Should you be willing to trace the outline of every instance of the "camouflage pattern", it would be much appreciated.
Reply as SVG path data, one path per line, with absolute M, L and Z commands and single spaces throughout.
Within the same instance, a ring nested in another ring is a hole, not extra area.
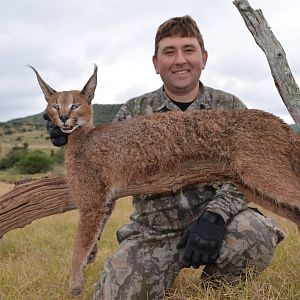
M 135 210 L 131 217 L 131 223 L 120 228 L 117 233 L 117 237 L 120 244 L 119 249 L 106 263 L 99 282 L 95 286 L 93 299 L 109 300 L 126 299 L 160 299 L 173 282 L 180 269 L 182 250 L 178 250 L 176 246 L 182 234 L 187 227 L 202 214 L 205 209 L 218 213 L 222 216 L 226 224 L 226 233 L 218 259 L 215 263 L 204 268 L 203 277 L 221 278 L 231 282 L 244 275 L 249 266 L 255 267 L 255 272 L 259 273 L 269 265 L 277 245 L 283 238 L 283 234 L 276 223 L 248 207 L 245 198 L 232 183 L 223 183 L 218 185 L 197 184 L 184 187 L 177 191 L 162 194 L 142 195 L 133 195 L 133 205 Z M 162 87 L 153 92 L 131 99 L 123 106 L 115 117 L 114 122 L 154 113 L 166 112 L 179 109 L 166 95 Z M 198 109 L 224 108 L 229 109 L 247 109 L 241 100 L 231 94 L 204 86 L 200 83 L 200 91 L 198 96 L 187 110 Z
M 257 275 L 263 271 L 270 263 L 277 245 L 284 237 L 284 235 L 274 220 L 267 218 L 254 209 L 247 208 L 249 209 L 242 211 L 233 218 L 228 224 L 226 228 L 226 233 L 219 256 L 215 263 L 205 267 L 203 273 L 203 278 L 208 278 L 211 280 L 223 280 L 230 283 L 235 283 L 246 276 L 246 271 L 250 268 L 254 275 Z
M 157 90 L 140 96 L 129 100 L 121 108 L 114 118 L 113 122 L 120 121 L 126 119 L 130 119 L 139 116 L 143 115 L 147 115 L 159 112 L 164 112 L 176 110 L 180 110 L 167 96 L 163 88 Z M 198 109 L 210 109 L 214 108 L 233 109 L 246 109 L 245 104 L 239 99 L 235 96 L 226 92 L 218 90 L 205 86 L 200 83 L 200 91 L 198 97 L 194 101 L 188 108 L 187 110 Z

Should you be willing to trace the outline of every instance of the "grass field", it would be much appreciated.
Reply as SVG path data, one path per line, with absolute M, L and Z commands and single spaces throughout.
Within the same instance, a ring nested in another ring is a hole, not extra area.
M 46 129 L 42 130 L 35 130 L 24 132 L 13 132 L 12 134 L 8 135 L 4 135 L 0 137 L 1 145 L 1 155 L 5 155 L 12 147 L 13 146 L 22 146 L 24 142 L 28 143 L 29 147 L 30 150 L 34 149 L 38 149 L 43 151 L 49 154 L 51 150 L 57 150 L 50 142 L 47 138 L 48 138 L 46 131 Z
M 53 216 L 36 221 L 24 228 L 15 230 L 5 235 L 0 242 L 0 300 L 31 300 L 74 299 L 68 296 L 68 290 L 73 242 L 78 219 L 78 212 L 74 211 L 59 215 Z M 215 290 L 211 285 L 201 286 L 198 279 L 200 270 L 183 270 L 179 275 L 169 295 L 164 298 L 169 300 L 198 299 L 208 299 L 219 300 L 223 299 L 238 300 L 250 299 L 281 300 L 285 299 L 300 300 L 300 257 L 299 253 L 300 245 L 300 237 L 295 225 L 281 218 L 278 218 L 282 228 L 288 235 L 278 248 L 271 266 L 257 278 L 253 279 L 249 273 L 246 283 L 233 287 L 225 285 Z M 131 211 L 131 199 L 119 199 L 117 206 L 104 231 L 100 244 L 100 252 L 95 262 L 87 267 L 85 273 L 85 292 L 83 296 L 76 299 L 91 299 L 93 286 L 98 279 L 105 260 L 108 256 L 112 255 L 117 246 L 115 231 L 121 225 L 127 222 Z M 11 186 L 0 182 L 0 194 L 6 192 Z

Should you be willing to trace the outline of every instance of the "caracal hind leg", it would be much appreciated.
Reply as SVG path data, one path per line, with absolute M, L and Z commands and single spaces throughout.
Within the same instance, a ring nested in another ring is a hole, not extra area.
M 99 209 L 93 207 L 93 210 L 89 211 L 81 211 L 80 214 L 79 224 L 76 238 L 74 248 L 73 257 L 71 278 L 70 287 L 70 293 L 73 295 L 78 295 L 82 293 L 84 284 L 83 271 L 87 263 L 87 259 L 96 242 L 97 237 L 100 230 L 102 226 L 101 222 L 104 216 L 104 213 L 101 213 L 101 208 Z

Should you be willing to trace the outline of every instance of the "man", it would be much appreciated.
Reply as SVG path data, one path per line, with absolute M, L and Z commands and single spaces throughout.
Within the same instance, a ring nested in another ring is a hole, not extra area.
M 134 212 L 131 217 L 131 223 L 120 228 L 116 234 L 120 245 L 117 251 L 106 263 L 102 274 L 94 290 L 94 299 L 134 300 L 160 299 L 171 285 L 181 268 L 191 266 L 198 269 L 200 265 L 205 265 L 201 278 L 213 280 L 219 279 L 233 283 L 243 278 L 248 268 L 252 268 L 257 275 L 269 265 L 277 245 L 283 238 L 283 234 L 274 221 L 265 217 L 256 210 L 249 208 L 243 196 L 232 183 L 227 182 L 217 185 L 198 184 L 185 187 L 175 192 L 149 195 L 133 195 Z M 157 90 L 132 99 L 123 105 L 115 117 L 114 122 L 154 113 L 162 113 L 174 110 L 209 109 L 213 108 L 246 109 L 242 101 L 233 95 L 204 86 L 199 80 L 206 64 L 208 55 L 205 49 L 203 39 L 195 21 L 188 16 L 169 19 L 158 28 L 155 40 L 155 52 L 153 58 L 153 63 L 157 74 L 159 74 L 163 82 L 163 86 Z M 62 137 L 59 132 L 53 142 Z

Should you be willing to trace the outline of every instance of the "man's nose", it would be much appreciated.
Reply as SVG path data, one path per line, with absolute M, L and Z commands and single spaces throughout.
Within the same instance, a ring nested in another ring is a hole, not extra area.
M 186 59 L 184 53 L 181 51 L 177 51 L 175 57 L 175 63 L 178 64 L 182 64 L 186 62 Z

